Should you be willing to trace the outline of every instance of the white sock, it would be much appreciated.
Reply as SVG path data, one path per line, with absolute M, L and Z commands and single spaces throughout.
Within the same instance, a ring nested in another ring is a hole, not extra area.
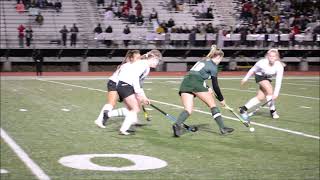
M 102 108 L 99 115 L 97 119 L 102 121 L 103 117 L 104 111 L 107 110 L 111 111 L 113 108 L 114 107 L 110 104 L 105 104 Z
M 274 111 L 275 109 L 275 105 L 273 100 L 269 102 L 268 105 L 270 110 Z M 272 99 L 272 96 L 266 96 L 266 100 L 268 101 Z
M 117 108 L 119 109 L 115 109 L 113 110 L 108 112 L 108 116 L 111 117 L 120 117 L 118 116 L 122 117 L 125 117 L 129 111 L 128 110 L 127 108 Z
M 124 120 L 120 129 L 121 132 L 126 132 L 135 121 L 138 121 L 136 120 L 137 118 L 137 113 L 130 111 L 127 114 L 126 118 Z
M 245 105 L 246 108 L 249 109 L 250 109 L 260 103 L 260 100 L 256 97 L 254 97 L 250 99 Z

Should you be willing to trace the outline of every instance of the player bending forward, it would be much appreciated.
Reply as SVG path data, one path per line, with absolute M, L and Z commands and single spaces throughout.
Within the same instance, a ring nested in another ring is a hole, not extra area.
M 120 134 L 129 135 L 128 129 L 134 124 L 138 122 L 137 114 L 140 110 L 140 104 L 150 104 L 150 100 L 146 96 L 142 87 L 141 81 L 149 74 L 151 68 L 156 68 L 160 61 L 162 57 L 160 51 L 156 50 L 152 50 L 144 55 L 140 60 L 133 63 L 127 63 L 123 65 L 120 69 L 118 76 L 117 92 L 118 92 L 120 100 L 124 102 L 129 110 L 125 117 L 124 121 L 120 129 Z M 143 58 L 147 58 L 144 61 Z
M 183 122 L 191 115 L 193 108 L 193 102 L 195 97 L 197 97 L 202 101 L 210 108 L 213 119 L 215 120 L 219 127 L 221 134 L 226 134 L 231 133 L 234 129 L 225 126 L 219 109 L 218 108 L 212 95 L 212 89 L 206 85 L 205 80 L 210 79 L 212 80 L 212 86 L 217 98 L 222 106 L 225 106 L 225 101 L 219 87 L 217 78 L 218 72 L 218 65 L 224 57 L 224 54 L 222 50 L 218 49 L 213 45 L 209 53 L 204 60 L 199 61 L 193 66 L 189 72 L 184 78 L 181 84 L 179 92 L 184 108 L 178 117 L 177 122 L 173 126 L 173 132 L 175 137 L 179 137 L 181 134 L 181 127 Z
M 255 82 L 259 85 L 259 89 L 256 96 L 249 100 L 245 105 L 240 107 L 240 114 L 244 117 L 248 117 L 247 110 L 257 105 L 265 99 L 270 102 L 268 104 L 270 111 L 270 113 L 273 119 L 278 119 L 279 117 L 275 107 L 275 101 L 279 95 L 280 90 L 282 82 L 284 69 L 285 64 L 280 61 L 280 57 L 279 53 L 277 49 L 270 49 L 266 54 L 265 58 L 260 60 L 250 69 L 246 75 L 241 81 L 241 85 L 244 85 L 251 76 L 255 73 Z M 276 75 L 276 81 L 274 91 L 271 82 L 272 82 L 271 77 Z

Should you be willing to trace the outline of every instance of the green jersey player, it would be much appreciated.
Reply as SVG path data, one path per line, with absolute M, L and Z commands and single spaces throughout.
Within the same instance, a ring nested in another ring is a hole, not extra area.
M 225 106 L 225 101 L 218 84 L 217 77 L 218 65 L 223 58 L 224 54 L 222 50 L 216 48 L 216 46 L 212 46 L 210 51 L 205 60 L 201 60 L 195 64 L 184 78 L 181 84 L 179 92 L 184 108 L 184 109 L 180 114 L 176 122 L 173 126 L 173 132 L 175 137 L 179 137 L 181 134 L 181 126 L 184 121 L 191 115 L 193 108 L 193 101 L 196 96 L 202 101 L 210 108 L 213 118 L 217 123 L 219 127 L 221 134 L 226 134 L 231 133 L 234 129 L 225 126 L 220 112 L 216 105 L 215 101 L 212 95 L 212 89 L 207 86 L 205 82 L 208 78 L 212 80 L 212 87 L 215 93 L 216 97 L 220 102 L 222 106 Z

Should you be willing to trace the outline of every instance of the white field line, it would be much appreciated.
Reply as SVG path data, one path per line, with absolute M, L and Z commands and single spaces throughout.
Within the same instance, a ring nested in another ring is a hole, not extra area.
M 109 76 L 102 76 L 84 77 L 73 77 L 63 76 L 49 77 L 23 76 L 1 76 L 0 79 L 3 80 L 108 80 Z M 285 77 L 282 79 L 293 80 L 316 80 L 314 81 L 309 81 L 312 82 L 319 82 L 320 78 L 315 76 L 311 77 L 310 76 L 304 77 L 295 76 L 291 76 L 289 77 Z M 182 80 L 182 76 L 177 76 L 173 77 L 149 77 L 145 79 L 147 80 Z M 221 76 L 217 79 L 230 80 L 239 80 L 243 79 L 243 77 L 239 77 L 233 76 L 230 77 L 226 76 Z M 253 81 L 253 78 L 249 78 L 252 79 Z
M 319 84 L 316 85 L 306 84 L 292 83 L 281 83 L 284 84 L 292 85 L 301 86 L 308 86 L 315 87 L 319 87 Z
M 280 93 L 280 95 L 282 95 L 296 97 L 310 99 L 316 100 L 320 100 L 320 98 L 312 97 L 304 96 L 289 94 L 284 93 Z M 229 90 L 237 91 L 248 92 L 252 92 L 256 93 L 257 91 L 248 90 L 244 90 L 231 88 L 222 88 L 220 89 Z
M 1 128 L 1 137 L 10 147 L 25 164 L 39 180 L 50 180 L 50 178 L 28 155 L 10 136 Z
M 276 127 L 259 123 L 253 122 L 250 123 L 255 125 L 267 128 L 281 131 L 302 136 L 316 139 L 320 139 L 320 137 L 318 136 L 311 135 L 296 131 L 294 131 L 286 129 Z M 75 85 L 60 82 L 43 80 L 41 81 L 53 83 L 70 86 L 82 88 L 92 90 L 103 92 L 107 92 L 104 90 L 98 89 Z M 177 105 L 163 102 L 154 100 L 150 100 L 153 102 L 155 102 L 157 103 L 166 105 L 174 107 L 181 109 L 184 107 Z M 232 117 L 224 116 L 223 116 L 224 118 L 236 121 L 240 121 L 237 119 Z M 211 115 L 211 113 L 199 110 L 196 110 L 194 111 L 199 112 L 205 114 Z

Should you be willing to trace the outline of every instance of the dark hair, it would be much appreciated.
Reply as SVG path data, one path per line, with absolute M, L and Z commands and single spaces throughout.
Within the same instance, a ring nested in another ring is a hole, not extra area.
M 134 54 L 140 54 L 140 51 L 138 50 L 128 50 L 124 59 L 121 63 L 117 68 L 117 69 L 121 67 L 120 66 L 128 62 L 131 62 L 133 58 Z

